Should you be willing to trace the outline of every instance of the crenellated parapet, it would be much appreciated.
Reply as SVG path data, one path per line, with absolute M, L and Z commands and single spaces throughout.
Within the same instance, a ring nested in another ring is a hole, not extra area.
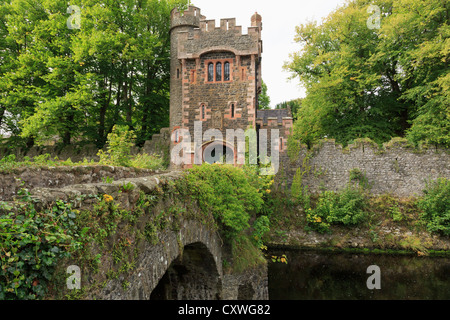
M 235 18 L 220 19 L 219 25 L 216 25 L 216 20 L 207 20 L 196 7 L 191 7 L 182 14 L 175 9 L 172 13 L 172 27 L 192 25 L 192 29 L 180 31 L 178 34 L 178 59 L 193 59 L 198 58 L 206 52 L 221 51 L 228 51 L 233 52 L 236 56 L 249 55 L 255 55 L 260 56 L 262 52 L 261 30 L 263 25 L 259 22 L 254 22 L 252 17 L 252 26 L 248 27 L 248 34 L 242 34 L 242 26 L 237 26 Z
M 171 13 L 171 29 L 178 27 L 183 26 L 187 26 L 200 27 L 200 21 L 205 19 L 206 17 L 201 15 L 201 9 L 193 6 L 189 6 L 188 10 L 180 11 L 176 8 L 173 9 Z

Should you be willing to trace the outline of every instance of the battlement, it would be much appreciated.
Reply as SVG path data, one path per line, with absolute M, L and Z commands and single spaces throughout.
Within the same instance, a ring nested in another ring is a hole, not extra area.
M 219 30 L 225 31 L 229 31 L 237 34 L 242 35 L 242 26 L 237 26 L 236 23 L 236 18 L 223 18 L 225 19 L 220 19 L 220 23 L 218 27 L 216 27 L 216 22 L 213 18 L 213 20 L 201 20 L 200 23 L 200 32 L 209 32 Z M 250 26 L 252 27 L 248 27 L 248 34 L 258 34 L 259 28 L 254 26 Z
M 190 17 L 194 16 L 195 17 L 202 17 L 201 14 L 201 9 L 197 7 L 193 6 L 189 6 L 188 9 L 187 9 L 182 12 L 179 11 L 178 8 L 174 8 L 171 13 L 171 18 Z
M 201 9 L 193 6 L 189 6 L 185 11 L 181 12 L 176 8 L 173 9 L 171 13 L 171 28 L 181 26 L 185 26 L 200 27 L 200 21 L 206 19 L 206 17 L 201 15 Z
M 262 20 L 261 16 L 256 13 L 251 17 L 251 26 L 249 26 L 247 34 L 243 34 L 241 26 L 236 26 L 236 18 L 221 18 L 218 26 L 215 19 L 207 19 L 201 13 L 201 9 L 191 6 L 182 13 L 177 9 L 172 10 L 171 15 L 171 21 L 172 29 L 178 27 L 186 27 L 177 31 L 177 35 L 178 59 L 182 59 L 197 58 L 209 50 L 214 51 L 230 51 L 238 55 L 260 55 L 262 52 L 262 42 L 261 40 Z

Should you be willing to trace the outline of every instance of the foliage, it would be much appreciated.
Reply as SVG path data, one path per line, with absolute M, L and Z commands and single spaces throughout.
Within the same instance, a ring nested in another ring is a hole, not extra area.
M 133 131 L 129 130 L 128 126 L 114 126 L 113 131 L 108 135 L 107 148 L 106 152 L 101 149 L 98 153 L 99 158 L 100 156 L 99 164 L 103 165 L 120 166 L 131 167 L 154 170 L 160 170 L 165 168 L 164 161 L 159 155 L 138 154 L 134 156 L 131 155 L 131 149 L 134 145 L 134 142 L 136 137 Z
M 256 241 L 256 245 L 259 249 L 264 247 L 263 239 L 264 235 L 270 231 L 270 221 L 268 217 L 269 216 L 263 215 L 256 219 L 253 225 L 253 236 Z
M 270 98 L 267 93 L 268 88 L 267 87 L 266 83 L 263 81 L 261 81 L 261 92 L 258 96 L 258 109 L 262 110 L 269 109 L 270 109 Z
M 283 263 L 287 264 L 287 257 L 284 253 L 282 256 L 271 256 L 271 258 L 272 262 L 276 262 Z
M 164 159 L 158 155 L 149 155 L 145 153 L 143 153 L 135 156 L 131 159 L 130 166 L 133 167 L 152 170 L 164 170 L 166 166 L 164 162 Z
M 297 204 L 302 205 L 304 209 L 306 209 L 310 208 L 310 198 L 308 188 L 307 186 L 303 186 L 303 176 L 306 172 L 301 168 L 298 168 L 295 175 L 294 176 L 293 181 L 291 187 L 291 196 Z
M 108 136 L 107 151 L 100 150 L 97 155 L 100 157 L 99 164 L 120 166 L 129 167 L 131 164 L 131 148 L 134 144 L 133 142 L 135 138 L 134 132 L 129 130 L 128 126 L 114 126 L 113 130 Z
M 288 105 L 291 109 L 292 116 L 295 122 L 297 120 L 297 116 L 298 112 L 302 105 L 302 99 L 300 98 L 280 103 L 275 106 L 275 109 L 287 109 L 288 107 Z
M 367 217 L 366 209 L 368 205 L 368 202 L 364 193 L 361 188 L 357 188 L 352 186 L 347 186 L 344 190 L 338 193 L 330 191 L 325 191 L 320 194 L 314 208 L 310 208 L 306 211 L 308 226 L 313 229 L 319 232 L 328 232 L 331 225 L 339 224 L 349 226 L 358 224 L 365 220 Z
M 64 161 L 60 160 L 56 157 L 52 159 L 50 154 L 44 154 L 31 158 L 26 156 L 23 160 L 20 161 L 16 160 L 16 156 L 13 154 L 9 154 L 11 155 L 6 156 L 0 160 L 0 172 L 7 172 L 12 170 L 12 169 L 24 167 L 46 167 L 69 166 L 73 166 L 93 164 L 95 162 L 84 160 L 76 163 L 72 162 L 70 158 Z
M 418 207 L 423 211 L 421 218 L 426 222 L 427 228 L 430 232 L 438 233 L 446 236 L 450 236 L 450 180 L 443 178 L 437 178 L 439 179 L 427 183 L 427 187 L 424 191 L 424 197 L 418 200 Z
M 349 171 L 349 178 L 350 182 L 358 182 L 359 186 L 363 187 L 364 189 L 368 189 L 369 187 L 369 182 L 367 177 L 365 173 L 363 173 L 359 168 L 355 168 Z
M 90 0 L 84 1 L 76 0 L 69 3 L 81 7 L 81 29 L 69 29 L 66 24 L 70 16 L 67 12 L 69 2 L 61 0 L 1 1 L 0 8 L 0 95 L 0 128 L 12 135 L 10 147 L 29 146 L 56 139 L 65 145 L 80 141 L 95 142 L 98 148 L 102 148 L 114 125 L 127 125 L 135 130 L 139 137 L 137 143 L 140 145 L 169 124 L 170 52 L 170 11 L 175 7 L 186 8 L 188 0 L 152 0 L 144 1 L 132 0 L 108 1 Z
M 29 192 L 23 188 L 19 194 L 23 203 L 16 213 L 9 208 L 4 206 L 1 208 L 5 213 L 0 216 L 0 257 L 1 261 L 0 278 L 0 300 L 8 300 L 15 299 L 26 300 L 43 298 L 47 291 L 47 286 L 53 275 L 57 262 L 61 259 L 69 256 L 71 251 L 78 249 L 81 245 L 78 240 L 78 230 L 74 222 L 79 212 L 72 209 L 71 205 L 59 201 L 52 207 L 42 212 L 35 211 Z
M 215 219 L 220 224 L 226 238 L 230 240 L 236 237 L 245 230 L 250 228 L 249 222 L 252 214 L 256 214 L 263 207 L 263 190 L 258 189 L 258 186 L 250 182 L 256 183 L 260 179 L 256 176 L 250 177 L 249 172 L 229 165 L 211 165 L 205 164 L 188 170 L 184 176 L 183 181 L 179 183 L 180 188 L 189 194 L 197 201 L 202 211 L 207 212 L 211 212 Z
M 369 138 L 380 144 L 398 136 L 406 137 L 415 144 L 428 143 L 448 147 L 450 134 L 449 91 L 450 70 L 448 66 L 449 1 L 380 0 L 375 3 L 381 10 L 381 28 L 367 28 L 367 22 L 371 15 L 367 10 L 373 1 L 365 0 L 351 0 L 331 13 L 319 26 L 315 21 L 297 27 L 295 41 L 302 46 L 301 50 L 291 55 L 290 61 L 285 64 L 285 69 L 291 72 L 293 78 L 297 77 L 307 90 L 307 96 L 302 102 L 294 128 L 294 138 L 309 146 L 326 137 L 334 139 L 345 146 L 358 138 Z

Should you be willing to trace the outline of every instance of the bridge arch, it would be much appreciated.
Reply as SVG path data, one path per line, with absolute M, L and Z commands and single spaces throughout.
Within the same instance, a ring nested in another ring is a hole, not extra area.
M 156 287 L 151 293 L 150 300 L 217 300 L 221 299 L 222 283 L 214 258 L 208 249 L 205 244 L 199 242 L 185 246 L 182 253 L 173 261 Z
M 159 241 L 156 245 L 146 242 L 145 247 L 141 248 L 134 269 L 126 280 L 131 286 L 124 291 L 120 280 L 109 281 L 100 294 L 103 300 L 163 300 L 167 299 L 202 300 L 210 300 L 221 299 L 220 295 L 223 276 L 222 264 L 223 242 L 214 227 L 195 220 L 185 220 L 180 224 L 180 231 L 168 230 L 159 234 Z

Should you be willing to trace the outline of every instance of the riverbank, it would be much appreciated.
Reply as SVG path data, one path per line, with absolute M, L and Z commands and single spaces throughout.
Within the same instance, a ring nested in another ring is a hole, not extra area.
M 271 232 L 265 236 L 265 242 L 268 247 L 275 248 L 286 248 L 324 250 L 332 251 L 372 253 L 383 253 L 412 254 L 420 256 L 450 256 L 450 237 L 429 232 L 420 217 L 420 213 L 414 206 L 415 200 L 411 198 L 407 199 L 396 199 L 397 216 L 392 216 L 392 207 L 386 205 L 382 198 L 372 198 L 371 203 L 371 208 L 365 221 L 355 226 L 331 225 L 328 232 L 322 233 L 314 230 L 308 225 L 305 212 L 301 206 L 292 204 L 288 201 L 277 202 L 277 210 L 271 215 Z
M 380 253 L 415 254 L 421 256 L 436 255 L 443 256 L 441 255 L 450 256 L 450 240 L 436 235 L 431 235 L 426 232 L 416 232 L 400 227 L 394 228 L 381 228 L 377 233 L 377 238 L 374 242 L 374 236 L 373 231 L 356 228 L 352 230 L 342 230 L 338 231 L 334 230 L 333 234 L 320 234 L 314 231 L 298 230 L 283 231 L 279 230 L 269 236 L 267 242 L 268 248 L 283 248 L 308 250 L 306 249 L 333 251 L 365 253 Z

